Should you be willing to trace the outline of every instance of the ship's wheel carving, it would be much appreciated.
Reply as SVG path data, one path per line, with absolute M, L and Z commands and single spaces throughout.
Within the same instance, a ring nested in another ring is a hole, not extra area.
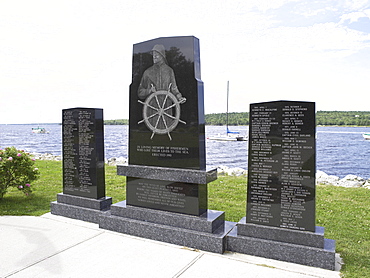
M 151 140 L 156 133 L 162 135 L 167 134 L 170 140 L 172 140 L 171 134 L 169 133 L 175 129 L 179 122 L 185 124 L 187 123 L 181 120 L 180 117 L 181 111 L 180 107 L 180 103 L 174 95 L 169 91 L 161 90 L 150 94 L 144 101 L 138 100 L 139 103 L 143 104 L 143 109 L 142 113 L 143 119 L 137 124 L 145 123 L 148 129 L 152 131 Z

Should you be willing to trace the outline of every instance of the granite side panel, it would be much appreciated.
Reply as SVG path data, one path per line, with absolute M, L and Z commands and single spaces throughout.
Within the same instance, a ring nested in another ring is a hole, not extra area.
M 200 184 L 206 184 L 213 181 L 217 179 L 217 169 L 208 170 L 208 171 L 185 169 L 174 168 L 160 167 L 151 166 L 131 165 L 117 165 L 117 174 L 130 177 L 151 179 L 158 180 L 180 182 Z
M 226 236 L 232 227 L 221 228 L 212 234 L 168 226 L 116 216 L 112 216 L 108 211 L 100 219 L 99 226 L 100 228 L 131 235 L 169 243 L 188 247 L 221 254 L 225 251 L 226 243 Z
M 332 270 L 335 270 L 335 242 L 332 240 L 325 240 L 324 249 L 275 241 L 242 236 L 237 235 L 236 228 L 234 228 L 232 232 L 227 237 L 227 250 L 229 251 L 278 260 L 316 267 Z
M 111 215 L 117 216 L 149 222 L 158 224 L 165 225 L 193 230 L 201 232 L 212 233 L 218 229 L 224 227 L 225 213 L 220 211 L 209 210 L 205 213 L 199 216 L 195 216 L 164 211 L 151 209 L 132 206 L 127 205 L 126 201 L 122 201 L 111 206 Z
M 246 219 L 245 217 L 237 224 L 238 228 L 238 235 L 243 236 L 277 241 L 308 246 L 320 248 L 324 248 L 324 228 L 316 226 L 316 232 L 298 231 L 275 227 L 259 225 L 250 223 L 246 223 Z
M 60 193 L 58 194 L 57 195 L 57 202 L 60 203 L 76 206 L 80 207 L 93 209 L 98 210 L 105 210 L 109 209 L 112 203 L 112 198 L 110 197 L 103 197 L 99 199 L 95 199 L 77 196 Z
M 51 213 L 55 215 L 58 215 L 74 219 L 95 223 L 99 223 L 99 220 L 104 211 L 101 211 L 94 209 L 79 207 L 61 203 L 59 203 L 55 201 L 51 203 Z

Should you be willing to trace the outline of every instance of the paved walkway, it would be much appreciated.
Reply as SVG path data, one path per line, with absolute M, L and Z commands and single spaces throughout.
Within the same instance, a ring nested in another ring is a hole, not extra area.
M 192 278 L 196 277 L 209 278 L 241 277 L 306 278 L 322 277 L 329 278 L 340 277 L 339 271 L 332 271 L 235 253 L 215 254 L 191 249 L 179 246 L 126 235 L 101 229 L 95 224 L 53 215 L 49 213 L 40 217 L 26 216 L 0 216 L 0 277 L 10 277 L 14 278 L 23 277 L 93 277 L 159 277 L 163 278 L 170 277 Z

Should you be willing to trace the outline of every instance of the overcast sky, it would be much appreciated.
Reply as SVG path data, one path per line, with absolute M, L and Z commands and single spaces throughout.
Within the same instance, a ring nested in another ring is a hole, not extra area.
M 270 0 L 196 0 L 168 1 L 137 0 L 131 1 L 111 0 L 0 0 L 0 123 L 50 123 L 61 122 L 61 109 L 79 107 L 104 108 L 104 119 L 128 119 L 128 99 L 131 76 L 133 44 L 160 37 L 192 35 L 200 39 L 201 73 L 205 91 L 205 113 L 226 112 L 226 81 L 230 81 L 229 112 L 248 112 L 250 103 L 280 100 L 315 101 L 317 110 L 369 111 L 370 59 L 370 1 L 356 0 L 322 0 L 318 1 Z

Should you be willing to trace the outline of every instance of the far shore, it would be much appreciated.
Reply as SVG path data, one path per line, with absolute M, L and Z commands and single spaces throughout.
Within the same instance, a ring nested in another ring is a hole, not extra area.
M 33 124 L 35 123 L 14 124 L 10 123 L 8 124 L 0 124 L 1 125 L 24 125 L 37 126 L 39 127 L 47 125 L 62 125 L 62 123 L 41 123 Z M 370 125 L 364 125 L 366 126 L 358 125 L 316 125 L 316 127 L 354 127 L 363 128 L 370 127 Z M 104 123 L 104 125 L 119 125 L 128 126 L 128 124 L 116 124 Z M 226 127 L 226 125 L 219 125 L 205 124 L 205 126 L 222 126 Z M 227 126 L 246 126 L 248 127 L 250 125 L 236 125 L 230 124 Z

